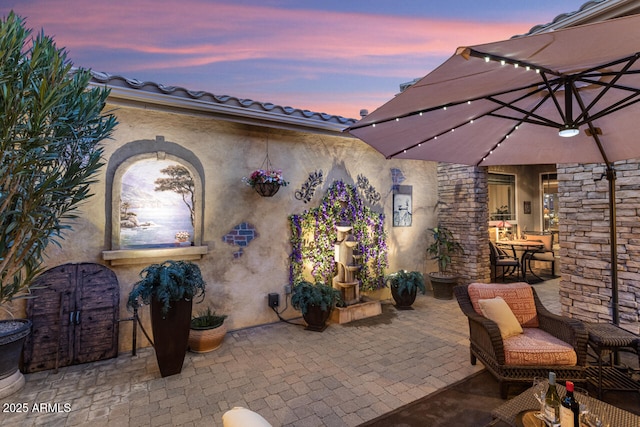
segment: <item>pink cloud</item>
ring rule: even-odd
[[[464,44],[474,44],[506,38],[530,27],[533,23],[478,23],[466,21],[443,21],[369,14],[280,9],[262,6],[248,6],[190,0],[181,1],[179,10],[168,7],[167,3],[148,0],[118,3],[44,0],[42,4],[32,3],[17,8],[17,12],[26,16],[32,24],[56,35],[56,40],[73,52],[89,50],[128,51],[158,56],[158,60],[152,60],[136,64],[135,70],[198,66],[211,63],[268,58],[272,59],[340,63],[348,62],[362,65],[354,70],[378,63],[384,59],[405,56],[426,57],[451,55],[457,46]]]
[[[397,83],[385,88],[374,87],[351,93],[346,80],[353,81],[372,78],[403,82],[422,76],[453,53],[458,46],[501,40],[525,32],[536,23],[545,22],[544,18],[532,17],[532,22],[474,22],[463,20],[446,20],[305,9],[283,9],[271,6],[268,2],[252,6],[204,0],[159,1],[155,0],[113,0],[109,2],[91,2],[84,0],[34,0],[15,4],[15,12],[27,18],[27,26],[54,36],[58,46],[67,48],[75,65],[122,74],[131,78],[152,75],[174,76],[158,83],[184,86],[190,89],[215,91],[356,118],[361,108],[372,110],[392,97],[398,88]],[[238,85],[234,82],[217,80],[213,66],[224,66],[228,76],[232,66],[238,65]],[[312,94],[292,82],[304,81],[307,86],[321,80],[324,87],[335,87],[335,93]],[[206,74],[192,77],[203,70]],[[0,13],[5,14],[4,8],[0,5]]]

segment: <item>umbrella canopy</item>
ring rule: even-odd
[[[607,170],[610,215],[611,265],[617,266],[617,246],[615,222],[615,173],[612,162],[640,157],[640,144],[636,140],[640,118],[640,14],[627,17],[487,44],[458,48],[455,54],[440,66],[397,96],[346,130],[374,147],[388,158],[419,159],[480,166],[573,163],[605,163]],[[612,285],[612,306],[614,323],[619,323],[616,267],[611,269]]]
[[[492,43],[460,48],[445,63],[347,130],[375,148],[387,157],[430,160],[473,165],[538,164],[612,162],[619,160],[640,157],[640,144],[634,142],[639,130],[637,115],[640,110],[640,64],[637,60],[640,54],[640,14],[629,17]],[[577,126],[581,132],[570,138],[559,137],[558,130],[566,126]],[[596,139],[604,140],[605,146],[599,147]]]

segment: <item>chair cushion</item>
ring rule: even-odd
[[[525,328],[523,333],[511,337],[504,340],[505,364],[515,366],[554,366],[558,365],[567,366],[575,366],[577,362],[577,356],[572,346],[554,337],[548,333],[540,329],[534,328]]]
[[[473,283],[468,286],[468,293],[474,309],[477,313],[482,315],[482,311],[478,303],[479,299],[491,299],[499,296],[503,298],[511,310],[522,327],[527,328],[534,328],[539,326],[533,293],[531,286],[523,282],[508,284],[493,284]]]
[[[551,234],[547,234],[543,235],[527,235],[525,239],[533,241],[538,241],[544,244],[544,251],[547,252],[552,252],[553,250],[553,235]]]
[[[553,252],[534,252],[536,253],[532,253],[531,258],[535,260],[545,261],[549,261],[551,262],[555,261],[555,256]]]
[[[478,301],[480,307],[483,315],[497,324],[500,330],[503,340],[510,337],[523,333],[523,329],[510,308],[504,300],[499,295],[495,298],[491,299],[482,299]]]

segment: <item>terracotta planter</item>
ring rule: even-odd
[[[433,290],[433,294],[436,299],[448,300],[453,299],[453,287],[457,284],[458,276],[448,275],[441,275],[438,273],[430,273],[429,276]]]
[[[153,331],[155,353],[162,377],[173,375],[180,373],[181,371],[188,344],[191,316],[192,304],[191,300],[172,301],[170,309],[164,317],[162,313],[162,304],[154,298],[151,304],[151,320]]]
[[[210,352],[218,348],[222,343],[227,331],[227,326],[223,323],[222,325],[216,328],[208,329],[190,329],[188,345],[190,351],[197,353],[203,353]]]
[[[303,318],[307,324],[306,330],[321,332],[327,327],[327,321],[331,313],[331,310],[323,310],[318,306],[312,305],[308,307],[307,312],[303,314]]]
[[[412,305],[415,301],[417,294],[417,287],[414,287],[411,293],[405,290],[400,293],[397,286],[391,285],[390,287],[392,296],[394,299],[396,308],[402,310],[412,310]]]
[[[20,359],[24,342],[29,334],[31,329],[32,322],[27,319],[0,320],[0,398],[10,395],[22,388],[24,384],[24,377],[19,370]]]

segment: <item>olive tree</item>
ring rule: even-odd
[[[84,200],[91,196],[90,187],[95,181],[95,175],[103,165],[101,141],[110,136],[117,122],[114,115],[102,112],[109,92],[106,88],[88,88],[91,76],[88,70],[74,69],[64,49],[57,48],[52,38],[41,33],[34,35],[26,28],[22,18],[11,12],[0,21],[0,142],[1,146],[0,177],[0,306],[13,299],[28,296],[30,284],[41,270],[45,248],[51,243],[59,245],[77,215],[75,211]]]

